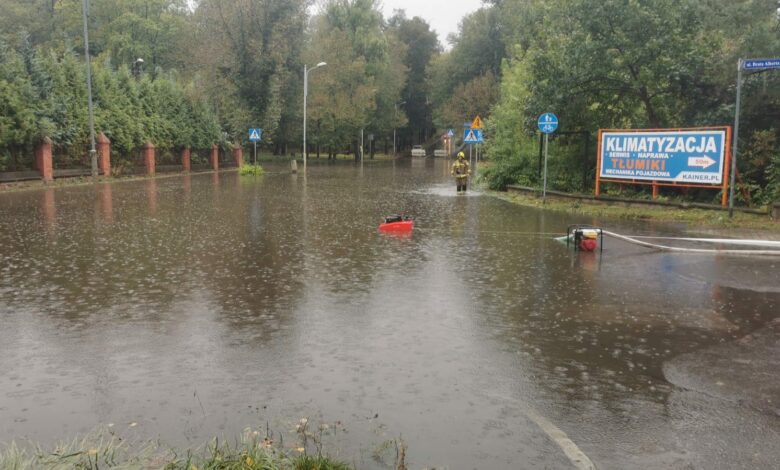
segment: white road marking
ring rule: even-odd
[[[597,468],[587,455],[567,436],[567,434],[547,419],[532,409],[522,405],[517,407],[546,434],[554,442],[561,448],[566,456],[575,467],[580,470],[596,470]],[[488,393],[487,396],[509,402],[514,401],[506,397]]]
[[[559,446],[575,467],[581,470],[596,470],[596,466],[590,459],[563,431],[548,420],[534,411],[529,409],[524,409],[525,414]]]

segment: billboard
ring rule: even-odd
[[[716,186],[724,184],[724,173],[730,136],[726,127],[717,129],[691,129],[646,131],[642,130],[600,130],[599,147],[599,179],[611,179],[627,181],[644,180],[649,182],[678,185],[699,185]]]

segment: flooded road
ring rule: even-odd
[[[554,430],[562,431],[599,468],[770,468],[780,461],[780,395],[771,387],[760,397],[740,396],[752,384],[729,381],[729,369],[701,352],[734,345],[747,335],[763,331],[780,313],[779,260],[656,253],[608,239],[602,256],[572,253],[551,238],[572,223],[593,221],[517,206],[474,192],[458,197],[441,161],[406,160],[368,165],[310,165],[308,177],[274,173],[256,179],[231,173],[193,175],[0,195],[0,443],[24,437],[44,443],[71,438],[103,424],[124,434],[160,439],[172,445],[199,445],[214,435],[234,437],[248,427],[273,429],[292,444],[294,424],[302,417],[337,428],[324,449],[360,468],[386,468],[379,457],[384,443],[400,436],[408,445],[408,467],[464,469],[577,468]],[[402,238],[377,233],[381,217],[398,211],[416,217],[414,236]],[[671,227],[609,224],[619,234],[680,234]],[[695,374],[722,372],[713,383]]]

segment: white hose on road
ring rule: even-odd
[[[737,255],[764,256],[780,256],[780,250],[738,250],[730,249],[726,250],[716,249],[705,249],[689,248],[673,247],[646,242],[630,237],[604,230],[603,234],[610,236],[614,238],[648,248],[663,251],[682,253],[714,254]],[[753,246],[776,246],[777,242],[767,241],[763,245],[761,240],[749,240]],[[689,241],[702,241],[698,239],[686,239]],[[746,242],[746,240],[733,240],[736,242]],[[725,239],[720,243],[727,243],[730,241]],[[714,240],[712,239],[701,239],[704,240]]]
[[[703,243],[724,244],[743,246],[752,246],[775,247],[780,248],[780,241],[753,239],[747,239],[697,238],[668,237],[648,236],[635,236],[631,238],[640,239],[671,240],[678,241],[683,241]]]

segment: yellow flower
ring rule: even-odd
[[[297,452],[302,453],[306,450],[305,449],[304,447],[299,447],[295,449]]]
[[[95,448],[88,450],[88,454],[91,456],[96,456],[98,453],[98,449],[93,449]]]
[[[246,461],[245,459],[246,465],[251,467],[254,463],[254,461],[251,456],[246,456]]]

